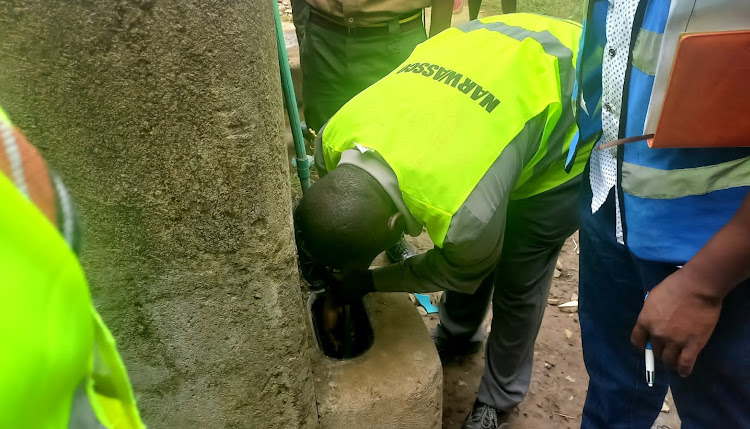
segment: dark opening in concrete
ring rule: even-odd
[[[374,341],[374,333],[368,312],[363,300],[359,300],[343,304],[324,291],[318,291],[311,294],[308,305],[312,322],[313,329],[318,346],[325,355],[334,359],[349,359],[362,355],[371,347]]]

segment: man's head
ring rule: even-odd
[[[405,221],[384,189],[370,174],[355,166],[345,164],[340,166],[318,181],[306,192],[296,210],[294,215],[299,245],[317,263],[334,269],[345,270],[367,268],[378,254],[398,241],[405,228]]]

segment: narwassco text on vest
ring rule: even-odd
[[[472,100],[479,101],[479,106],[484,108],[489,114],[501,103],[493,94],[486,90],[480,85],[462,74],[435,64],[423,62],[418,62],[409,64],[400,69],[397,73],[405,73],[409,72],[421,75],[425,77],[432,77],[433,80],[452,86],[464,94],[469,95]],[[463,82],[460,81],[463,77]]]

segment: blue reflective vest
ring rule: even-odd
[[[692,149],[650,149],[645,141],[620,146],[618,150],[618,185],[626,246],[639,258],[681,265],[691,258],[735,213],[750,189],[750,148]],[[750,0],[641,0],[636,13],[621,121],[620,138],[652,133],[653,112],[648,112],[651,106],[660,104],[670,70],[678,35],[683,32],[750,29]],[[606,20],[609,0],[591,0],[588,5],[578,62],[576,113],[579,130],[578,141],[570,148],[569,159],[573,159],[577,148],[588,148],[601,137],[602,59],[606,42]]]

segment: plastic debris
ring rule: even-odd
[[[578,309],[578,301],[576,300],[574,301],[570,301],[559,305],[558,307],[562,312],[571,313],[577,313]]]

